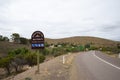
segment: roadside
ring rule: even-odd
[[[5,80],[70,80],[69,78],[70,76],[69,71],[72,64],[72,61],[75,55],[76,54],[66,54],[68,55],[64,55],[65,57],[65,62],[63,65],[63,56],[61,56],[55,58],[51,60],[45,62],[41,64],[40,65],[40,72],[38,75],[36,72],[37,66],[35,66],[28,70],[15,76],[12,76],[8,78],[4,79]]]
[[[119,58],[119,54],[116,54],[112,52],[108,51],[104,51],[101,53],[105,53],[103,54],[110,56],[108,57]]]

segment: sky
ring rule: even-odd
[[[120,41],[120,0],[0,0],[0,35],[2,35],[10,37],[11,34],[14,33],[19,33],[21,37],[31,38],[32,33],[37,30],[42,31],[44,34],[46,38],[50,38],[54,39],[61,38],[76,36],[90,36],[104,38],[113,40]]]

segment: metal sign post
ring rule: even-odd
[[[40,70],[39,67],[39,51],[37,51],[37,70],[38,74]]]
[[[33,49],[37,49],[38,50],[37,53],[37,71],[39,74],[39,56],[40,50],[44,49],[44,34],[40,31],[36,31],[32,34],[31,39],[31,48]]]

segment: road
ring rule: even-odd
[[[114,58],[112,58],[98,51],[89,51],[91,52],[86,52],[78,54],[74,60],[72,67],[72,69],[71,80],[120,80],[120,59]]]

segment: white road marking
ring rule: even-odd
[[[120,70],[120,67],[114,65],[110,63],[99,57],[94,54],[96,53],[93,53],[94,56],[103,62],[110,65],[111,66]]]

